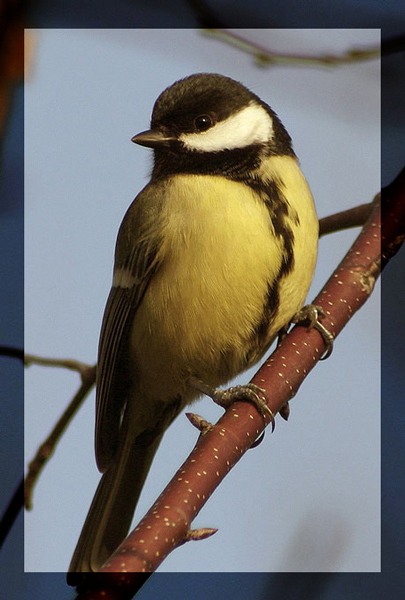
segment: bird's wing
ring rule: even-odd
[[[97,373],[96,410],[96,435],[95,440],[96,458],[99,469],[103,472],[109,466],[117,448],[128,393],[136,376],[134,366],[130,364],[129,347],[129,338],[133,319],[148,286],[160,263],[158,256],[160,244],[158,235],[150,235],[142,224],[151,224],[149,229],[154,229],[152,215],[142,214],[147,194],[147,187],[134,201],[123,220],[117,240],[113,286],[110,292],[105,309],[100,336]]]

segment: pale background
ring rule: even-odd
[[[119,224],[132,199],[147,182],[153,153],[130,143],[132,135],[147,128],[156,96],[175,80],[198,71],[218,72],[241,81],[272,106],[287,127],[314,195],[319,217],[371,200],[380,187],[380,86],[378,61],[331,68],[276,67],[268,71],[255,67],[250,56],[214,41],[193,30],[37,30],[37,57],[25,94],[25,297],[25,351],[46,356],[75,358],[94,364],[100,323],[111,280],[114,244]],[[162,565],[160,571],[378,571],[380,567],[380,483],[379,290],[337,339],[332,357],[313,371],[292,403],[289,424],[278,418],[274,436],[268,431],[263,444],[245,455],[204,507],[192,526],[219,527],[218,533],[208,540],[178,548]],[[42,475],[34,496],[34,510],[25,516],[25,571],[66,571],[99,478],[93,452],[94,399],[92,395],[77,416]],[[78,376],[66,371],[32,367],[26,371],[26,462],[30,459],[79,385]],[[317,30],[238,30],[242,34],[276,50],[288,52],[342,52],[353,46],[378,44],[379,30]],[[181,415],[164,437],[137,508],[136,521],[146,511],[192,448],[198,434]],[[358,233],[354,231],[336,234],[321,241],[317,270],[308,299],[314,297]],[[216,420],[222,412],[206,398],[193,407],[208,420]]]

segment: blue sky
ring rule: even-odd
[[[250,56],[205,37],[196,30],[45,30],[35,31],[36,55],[27,84],[25,98],[25,343],[27,352],[56,357],[70,357],[94,364],[101,318],[111,282],[114,247],[118,226],[130,202],[148,181],[152,153],[131,143],[129,138],[148,127],[153,102],[162,90],[180,77],[199,71],[218,72],[240,80],[273,107],[287,127],[312,190],[320,217],[371,200],[380,187],[380,95],[379,60],[332,69],[285,67],[266,70],[255,67]],[[219,532],[207,541],[181,547],[162,564],[161,571],[378,571],[380,558],[380,491],[379,286],[370,300],[337,339],[333,356],[314,370],[292,403],[290,423],[277,422],[276,432],[244,457],[197,516],[194,526],[219,527]],[[94,400],[91,396],[69,429],[43,473],[34,496],[34,510],[25,516],[25,571],[65,572],[98,481],[93,452]],[[60,370],[31,367],[26,371],[26,462],[30,459],[79,384],[77,375]],[[339,52],[355,46],[379,43],[379,30],[238,30],[244,35],[280,52]],[[136,521],[145,512],[192,448],[197,433],[181,415],[165,436],[138,505]],[[320,241],[318,265],[309,299],[317,293],[358,232],[341,232]],[[217,420],[222,412],[205,398],[194,409],[209,420]]]

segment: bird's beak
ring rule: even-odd
[[[131,141],[140,145],[152,148],[158,148],[162,146],[169,146],[171,141],[175,140],[175,138],[164,134],[158,130],[151,129],[140,133],[131,138]]]

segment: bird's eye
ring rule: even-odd
[[[201,115],[195,118],[194,123],[194,124],[196,131],[201,132],[207,131],[213,124],[213,120],[211,116],[206,114],[205,115]]]

